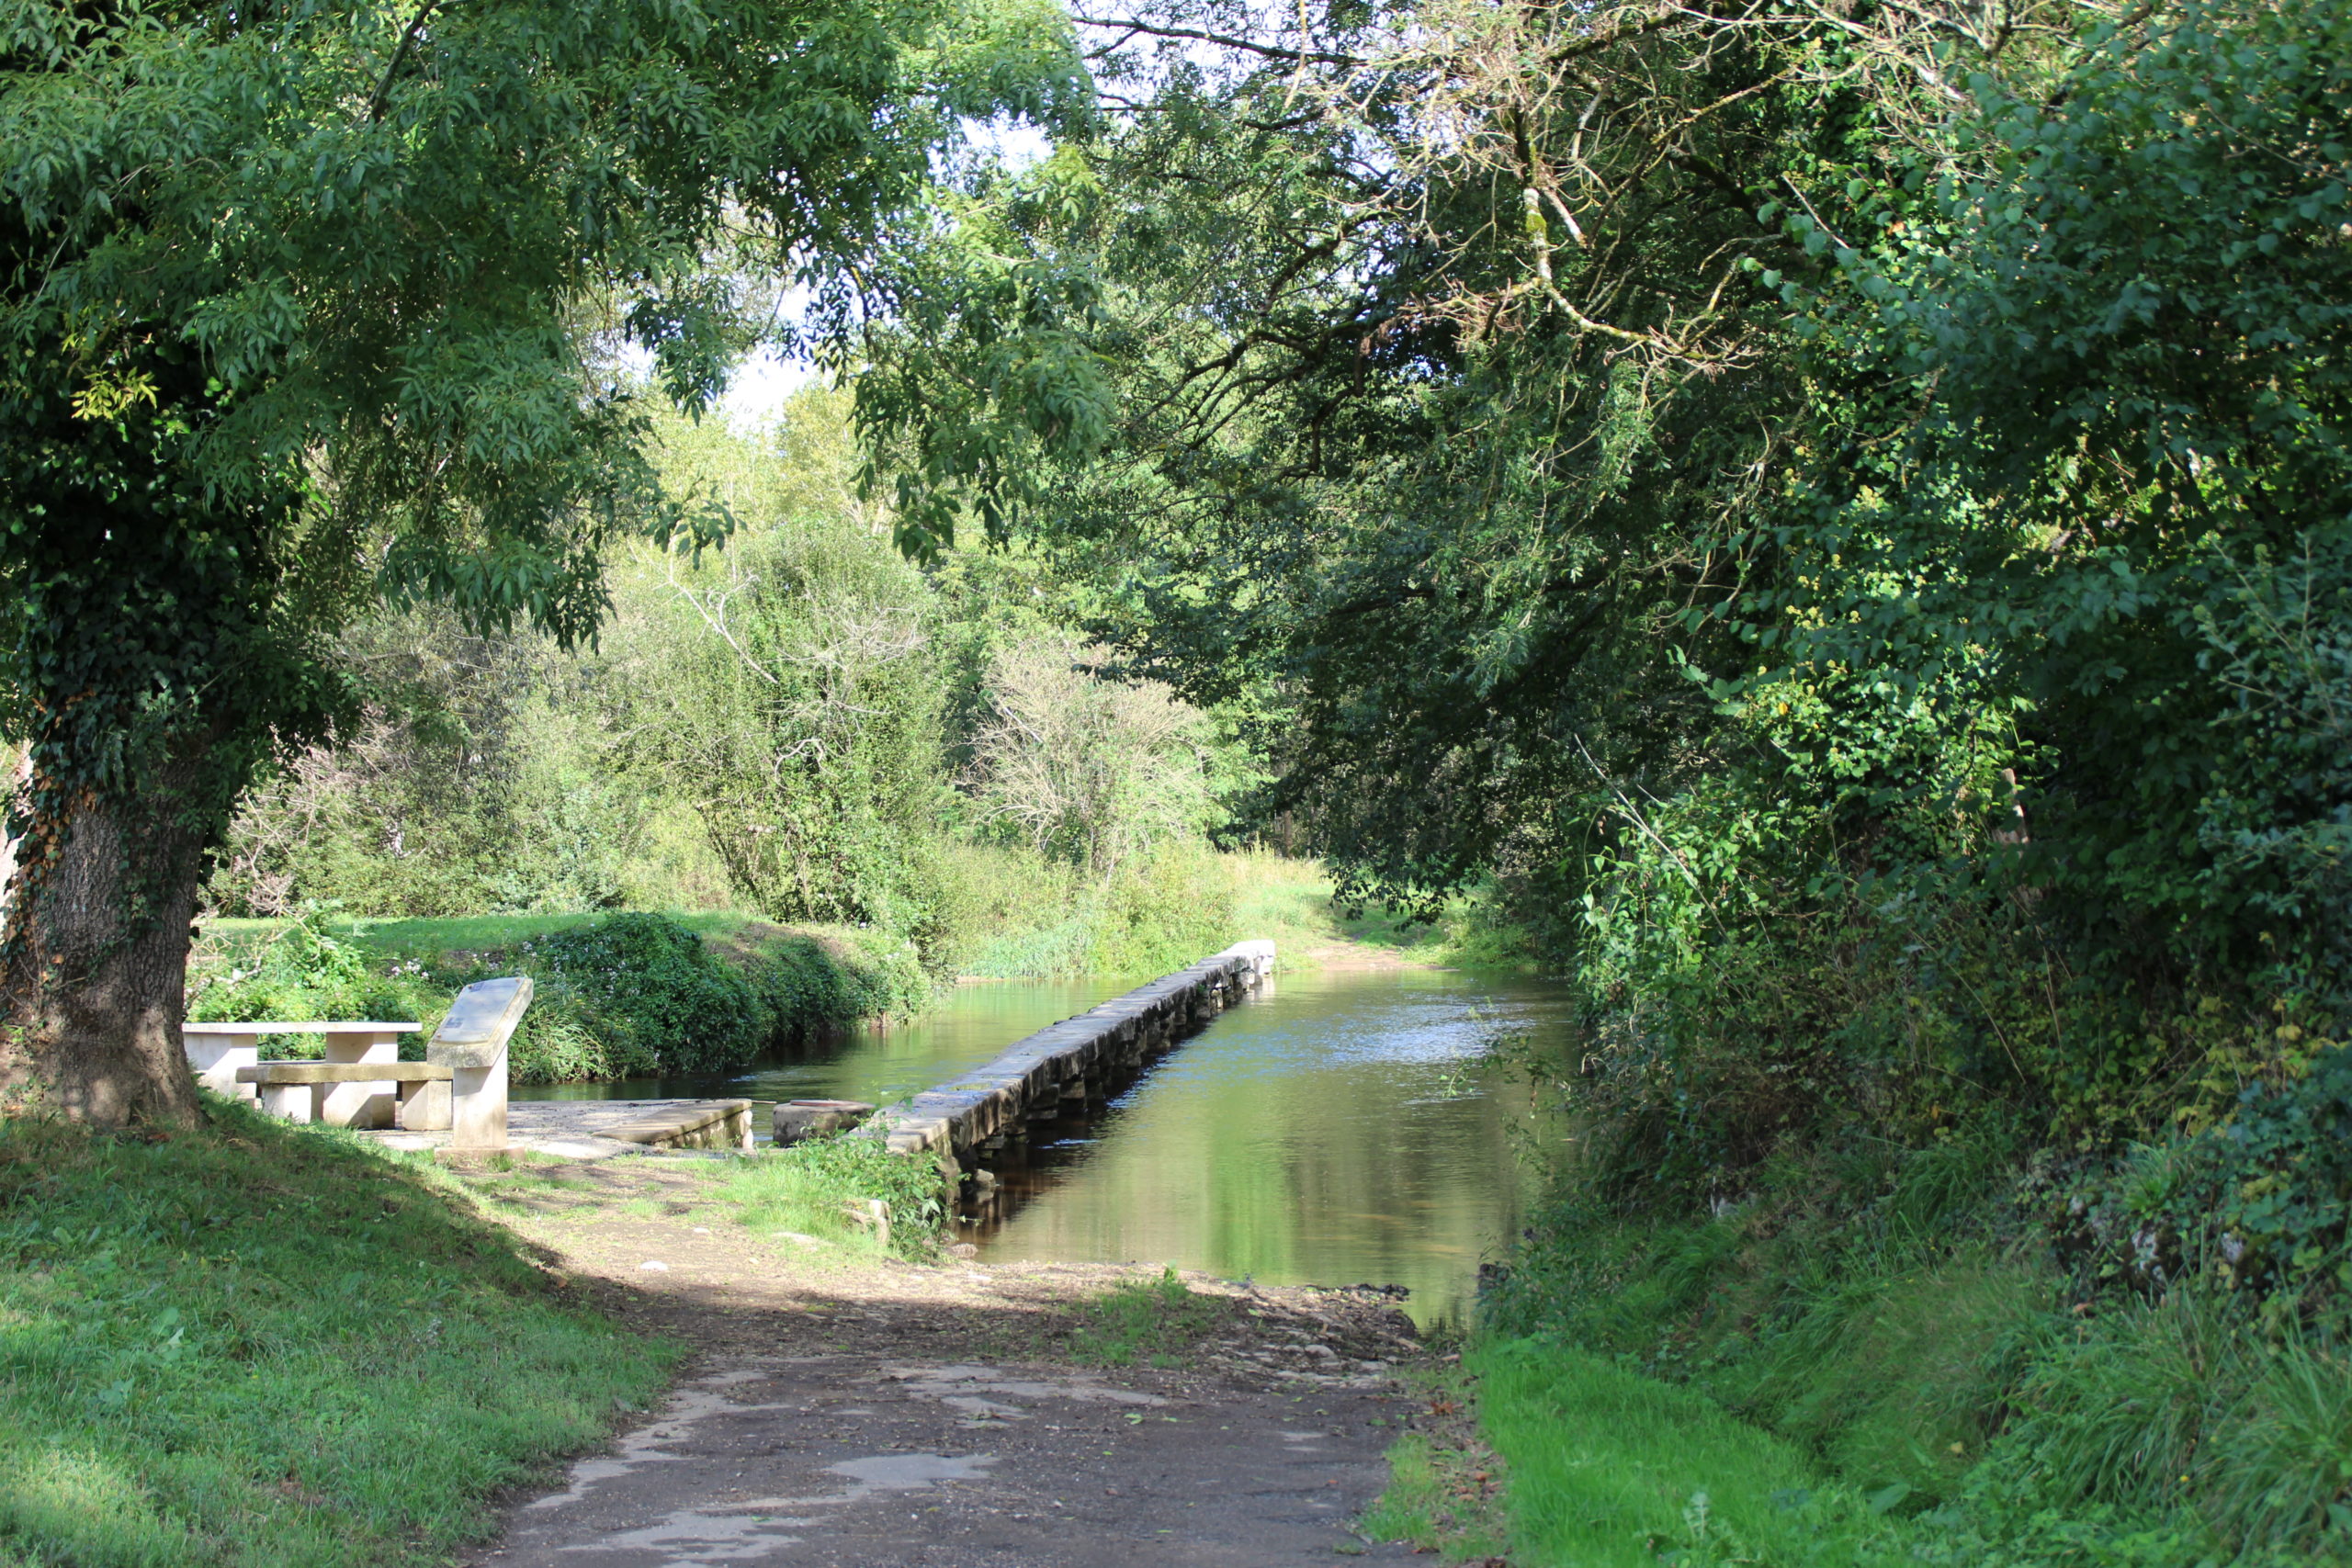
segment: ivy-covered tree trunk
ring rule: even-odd
[[[58,802],[56,808],[33,813],[8,902],[4,994],[9,1048],[0,1059],[0,1084],[39,1104],[100,1125],[190,1123],[201,1113],[181,1041],[186,966],[206,845],[194,823],[213,814],[188,810],[188,791],[207,770],[177,757],[152,773],[145,790],[130,799],[109,798],[92,789],[56,791],[36,774],[32,798]]]
[[[219,415],[202,400],[209,372],[184,346],[161,342],[123,361],[156,398],[103,411],[0,364],[0,471],[6,471],[7,596],[0,605],[0,728],[25,739],[28,766],[6,796],[17,856],[0,945],[0,1093],[101,1125],[188,1123],[200,1111],[180,1038],[190,928],[208,852],[224,832],[235,801],[274,745],[327,737],[345,687],[317,655],[322,640],[288,611],[348,595],[348,552],[297,580],[280,564],[302,523],[291,484],[250,498],[210,494],[190,457]]]

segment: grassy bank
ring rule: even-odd
[[[217,1105],[211,1128],[165,1138],[108,1137],[42,1120],[0,1119],[0,1563],[133,1568],[198,1562],[262,1568],[435,1562],[481,1528],[485,1498],[564,1452],[598,1443],[616,1411],[643,1405],[663,1383],[673,1348],[626,1334],[572,1305],[502,1230],[473,1217],[444,1177],[325,1133],[290,1129],[232,1106]]]
[[[1926,1152],[1866,1149],[1770,1168],[1744,1200],[1679,1224],[1611,1208],[1577,1190],[1540,1218],[1484,1303],[1485,1340],[1475,1353],[1483,1432],[1510,1465],[1515,1562],[1614,1563],[1630,1532],[1693,1554],[1704,1544],[1675,1520],[1703,1513],[1734,1556],[1685,1555],[1685,1562],[1917,1562],[2024,1568],[2188,1568],[2352,1562],[2352,1361],[2324,1326],[2263,1312],[2259,1299],[2191,1280],[2162,1285],[2066,1269],[2046,1215],[2071,1206],[2042,1166],[2014,1167],[1998,1141],[1954,1139]]]
[[[1514,1560],[1529,1568],[1647,1568],[1663,1561],[1687,1564],[1788,1564],[1792,1568],[1862,1568],[1907,1561],[1907,1530],[1889,1516],[1893,1499],[1825,1479],[1816,1463],[1795,1445],[1740,1422],[1694,1391],[1672,1386],[1601,1357],[1531,1341],[1501,1341],[1486,1344],[1467,1359],[1476,1381],[1480,1426],[1510,1475],[1507,1512]]]
[[[977,934],[962,947],[957,972],[975,978],[1042,978],[1090,974],[1140,980],[1174,970],[1239,940],[1272,939],[1285,968],[1363,967],[1397,964],[1452,967],[1528,968],[1533,961],[1525,935],[1499,919],[1487,901],[1472,896],[1453,900],[1435,922],[1418,922],[1375,906],[1351,912],[1334,902],[1334,880],[1318,863],[1263,852],[1166,855],[1148,874],[1099,885],[1021,885],[1019,874],[1036,874],[1025,861],[1004,860],[1001,874],[1009,879],[971,916]]]

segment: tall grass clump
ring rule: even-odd
[[[738,1221],[756,1232],[794,1235],[828,1243],[854,1256],[893,1256],[920,1259],[931,1256],[946,1213],[946,1188],[935,1159],[891,1153],[879,1139],[852,1134],[813,1139],[719,1164],[707,1175],[718,1199],[733,1208]],[[880,1203],[888,1230],[872,1223],[874,1203]]]
[[[1081,1308],[1080,1322],[1070,1337],[1069,1354],[1081,1362],[1103,1366],[1127,1366],[1141,1361],[1164,1370],[1181,1365],[1184,1353],[1224,1323],[1235,1309],[1232,1301],[1192,1292],[1171,1266],[1164,1266],[1159,1277],[1120,1284],[1090,1298]]]

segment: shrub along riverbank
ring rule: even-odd
[[[764,1050],[847,1027],[862,1018],[913,1012],[928,1002],[933,984],[905,943],[857,931],[792,931],[739,916],[631,914],[521,917],[327,925],[303,921],[214,923],[190,973],[191,1020],[399,1019],[424,1026],[406,1047],[416,1055],[459,988],[476,979],[521,973],[534,977],[537,995],[511,1047],[514,1081],[541,1085],[723,1070],[745,1064]]]
[[[2201,1173],[2197,1139],[2141,1150],[2111,1211],[2084,1201],[2114,1183],[2098,1161],[2069,1166],[1984,1124],[1919,1152],[1862,1139],[1834,1154],[1780,1158],[1708,1217],[1665,1223],[1583,1171],[1539,1220],[1485,1296],[1478,1367],[1484,1431],[1510,1467],[1514,1545],[1528,1564],[1611,1562],[1571,1522],[1616,1516],[1593,1500],[1600,1470],[1642,1474],[1653,1506],[1669,1495],[1713,1521],[1712,1544],[1664,1514],[1634,1532],[1677,1543],[1685,1562],[1917,1562],[2022,1568],[2183,1568],[2352,1562],[2352,1369],[2324,1312],[2310,1322],[2279,1306],[2282,1296],[2164,1272],[2184,1251],[2253,1259],[2264,1210],[2277,1230],[2293,1223],[2257,1172],[2267,1152],[2238,1135],[2239,1169]],[[1804,1553],[1779,1542],[1797,1524],[1819,1532]]]

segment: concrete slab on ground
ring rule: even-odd
[[[700,1152],[689,1145],[730,1116],[741,1115],[748,1127],[752,1101],[738,1100],[582,1100],[509,1101],[506,1128],[510,1148],[574,1160],[600,1160],[616,1156]],[[448,1132],[414,1133],[393,1131],[368,1134],[390,1147],[415,1150],[447,1148],[452,1137]]]
[[[1286,1568],[1365,1549],[1344,1527],[1385,1484],[1396,1401],[1381,1393],[1345,1389],[1280,1399],[1235,1389],[1158,1386],[1150,1374],[1111,1376],[1046,1365],[922,1360],[887,1363],[845,1354],[715,1359],[674,1393],[654,1423],[628,1435],[613,1452],[573,1464],[565,1487],[516,1508],[492,1562],[516,1568],[685,1568],[721,1563],[1033,1568],[1104,1568],[1136,1563],[1207,1568]]]

